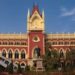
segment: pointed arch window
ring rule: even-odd
[[[2,52],[2,56],[6,57],[6,51],[4,49]]]
[[[34,49],[34,57],[36,58],[40,57],[40,49],[41,48],[37,47]]]
[[[25,52],[24,49],[21,53],[21,59],[25,59]]]
[[[64,56],[63,50],[61,48],[60,53],[60,58],[63,58]]]
[[[12,51],[10,49],[8,53],[8,58],[12,58]]]
[[[19,53],[17,49],[15,52],[15,59],[18,59],[19,57]]]

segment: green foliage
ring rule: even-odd
[[[10,63],[10,65],[8,65],[7,69],[8,73],[12,74],[13,72],[13,63]]]
[[[30,66],[26,65],[25,70],[26,71],[30,71]]]
[[[43,59],[43,64],[44,66],[46,71],[51,71],[56,69],[57,68],[58,60],[58,52],[56,50],[52,49],[49,48],[51,48],[51,44],[49,43],[46,44],[46,49],[44,59],[43,57],[44,61]]]
[[[20,64],[18,64],[18,73],[21,73],[22,71]]]
[[[2,72],[6,69],[4,67],[0,65],[0,72]]]

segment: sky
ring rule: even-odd
[[[74,33],[75,31],[75,0],[0,0],[0,33],[21,33],[19,32],[24,33],[26,33],[27,29],[26,30],[27,26],[27,13],[29,8],[31,12],[32,9],[34,4],[37,4],[39,8],[39,9],[41,13],[43,9],[45,13],[45,29],[46,33],[64,33],[62,32],[67,33]]]

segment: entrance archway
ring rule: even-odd
[[[40,57],[40,49],[37,45],[37,47],[35,47],[33,53],[33,57],[36,58]]]

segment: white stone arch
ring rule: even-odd
[[[66,48],[66,52],[71,50],[70,49],[70,48]]]
[[[21,63],[20,61],[20,66],[22,64],[26,65],[26,64],[23,60]]]
[[[18,68],[18,66],[19,62],[17,61],[16,60],[13,64],[13,68],[14,72],[17,72]]]
[[[21,57],[21,53],[23,50],[25,54],[25,58],[27,58],[27,54],[26,49],[22,48],[20,52],[20,59]]]
[[[15,51],[18,51],[20,55],[20,50],[17,48],[15,48],[13,53],[15,53]]]
[[[3,48],[1,52],[1,57],[4,50],[6,53],[6,59],[7,57],[7,49],[5,48]]]
[[[19,62],[17,61],[13,62],[16,64],[19,64]]]
[[[58,51],[57,47],[56,49],[55,47],[54,50]]]
[[[23,49],[26,54],[27,54],[26,50],[27,49],[23,48],[21,50],[22,53]]]
[[[26,63],[23,61],[20,63],[20,65],[23,71],[24,70],[25,70]]]
[[[63,53],[67,52],[62,48],[60,48],[59,50],[59,54],[62,49]]]
[[[13,54],[14,52],[12,48],[9,48],[8,51],[9,52],[11,50]]]

